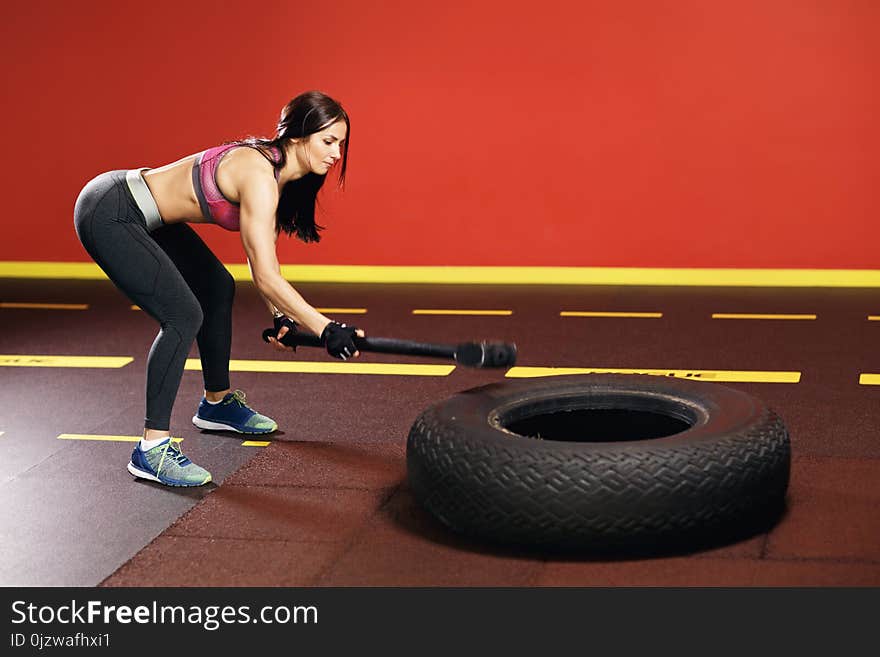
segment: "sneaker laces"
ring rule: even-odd
[[[240,406],[249,410],[253,410],[246,404],[246,395],[241,389],[236,389],[233,393],[233,399],[231,400],[237,402]]]
[[[164,451],[156,472],[161,472],[164,463],[166,459],[171,461],[179,466],[184,467],[188,465],[189,459],[183,454],[178,445],[174,443],[173,439],[169,439]]]

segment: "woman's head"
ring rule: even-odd
[[[285,140],[294,145],[296,155],[302,167],[317,175],[325,175],[337,161],[341,160],[339,179],[340,186],[344,185],[347,161],[348,146],[349,118],[343,107],[337,101],[318,91],[310,91],[299,95],[288,103],[282,110],[276,131],[276,141]]]

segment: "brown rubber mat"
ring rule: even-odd
[[[768,533],[691,554],[649,559],[606,560],[542,555],[480,544],[451,534],[416,504],[406,481],[405,444],[409,427],[423,408],[458,391],[504,379],[504,372],[456,368],[450,376],[428,377],[354,374],[233,372],[233,387],[244,388],[253,407],[275,418],[281,427],[267,447],[245,447],[242,436],[199,432],[188,421],[201,393],[199,371],[186,371],[172,419],[172,430],[192,458],[215,473],[215,484],[184,492],[133,480],[124,469],[132,444],[57,440],[59,433],[139,434],[145,357],[156,327],[104,281],[21,281],[0,279],[0,300],[89,304],[86,311],[1,309],[0,354],[130,355],[134,362],[118,370],[0,367],[0,488],[7,502],[0,514],[0,581],[7,585],[208,586],[880,586],[880,452],[880,386],[859,385],[860,373],[880,373],[880,322],[867,320],[880,312],[874,290],[836,289],[303,285],[297,288],[317,307],[367,308],[367,315],[338,317],[365,328],[370,335],[452,343],[473,338],[516,341],[520,366],[798,371],[800,383],[727,383],[761,398],[783,417],[791,433],[793,460],[787,512]],[[303,348],[294,356],[278,355],[258,340],[267,315],[250,284],[238,283],[234,324],[233,359],[332,361],[318,350]],[[414,309],[512,309],[511,316],[435,316],[411,314]],[[809,321],[712,319],[712,313],[816,314]],[[657,319],[559,317],[561,311],[663,312]],[[359,363],[439,363],[434,360],[365,353]]]

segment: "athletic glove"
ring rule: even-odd
[[[354,342],[357,328],[331,321],[324,329],[320,337],[322,345],[325,346],[329,355],[338,359],[345,360],[353,355],[358,349]]]
[[[274,330],[275,331],[272,337],[277,338],[278,333],[282,327],[287,327],[288,329],[287,333],[280,339],[280,342],[296,351],[296,343],[293,341],[297,333],[298,325],[285,315],[273,316]]]

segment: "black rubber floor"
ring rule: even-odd
[[[0,530],[0,585],[183,585],[200,583],[198,565],[212,566],[212,551],[239,558],[221,584],[370,585],[767,584],[880,585],[880,431],[880,389],[871,374],[880,374],[880,299],[872,289],[353,285],[308,284],[297,287],[318,308],[366,309],[366,314],[327,312],[329,316],[363,327],[370,335],[452,343],[479,338],[516,342],[521,366],[686,371],[751,371],[800,373],[798,383],[727,382],[762,398],[782,416],[791,432],[794,462],[789,514],[769,535],[714,553],[657,562],[587,564],[491,554],[445,534],[416,507],[406,486],[403,456],[407,431],[422,408],[463,389],[503,379],[505,371],[457,369],[447,376],[335,373],[233,372],[232,385],[246,391],[253,406],[278,420],[281,429],[269,447],[244,446],[242,435],[200,433],[189,421],[201,394],[200,371],[186,371],[172,420],[172,431],[192,458],[212,471],[215,484],[195,490],[170,489],[132,479],[125,467],[133,443],[58,436],[137,436],[142,431],[144,362],[157,327],[107,282],[0,279]],[[274,352],[258,339],[267,315],[250,283],[237,284],[233,359],[334,362],[318,350],[304,348],[292,359]],[[28,356],[129,356],[134,360],[121,368],[28,367]],[[366,354],[357,363],[445,364],[438,360]],[[560,316],[561,312],[661,313],[661,317]],[[488,315],[413,314],[414,310],[512,311]],[[790,318],[712,318],[717,313],[786,315]],[[20,308],[20,304],[85,304],[85,309]],[[171,553],[184,568],[156,567]]]

